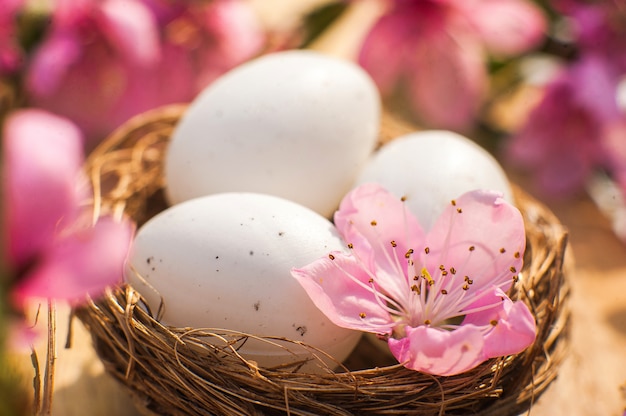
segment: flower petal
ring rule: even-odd
[[[30,109],[13,112],[7,120],[4,131],[4,177],[6,212],[5,212],[9,238],[9,259],[15,267],[19,267],[51,241],[60,221],[71,222],[77,214],[78,203],[86,196],[76,185],[83,162],[82,145],[82,136],[76,126],[68,120],[40,110]]]
[[[476,190],[464,194],[448,206],[439,218],[426,238],[432,252],[427,256],[423,256],[426,266],[431,273],[443,265],[446,270],[455,269],[454,277],[448,275],[451,286],[443,288],[449,292],[462,288],[467,282],[466,277],[471,281],[469,293],[478,293],[494,285],[507,291],[522,267],[525,244],[525,231],[523,219],[519,210],[502,199],[499,192]]]
[[[347,256],[339,251],[331,254],[332,258],[322,258],[300,269],[293,268],[291,274],[300,283],[314,303],[332,322],[339,326],[352,329],[376,333],[390,333],[393,323],[391,316],[383,308],[373,291],[368,289],[370,276],[361,266],[353,256]]]
[[[463,325],[490,326],[494,327],[485,335],[485,343],[484,352],[486,357],[490,358],[519,353],[533,343],[536,337],[536,326],[535,319],[526,305],[522,301],[514,302],[500,289],[495,289],[491,295],[482,297],[479,301],[469,307],[472,308],[495,303],[498,306],[473,314],[468,314],[463,322]]]
[[[14,289],[14,300],[21,305],[28,298],[52,298],[80,302],[87,296],[96,296],[102,293],[105,287],[118,283],[122,277],[124,265],[135,227],[128,221],[118,222],[109,217],[103,217],[92,227],[79,229],[65,236],[61,236],[54,246],[46,252],[40,262]]]
[[[142,65],[157,64],[159,57],[159,35],[156,21],[148,8],[139,2],[124,0],[105,0],[100,7],[101,14],[100,24],[102,25],[103,35],[109,39],[114,47],[118,49],[129,61]]]
[[[407,62],[411,36],[415,23],[401,10],[382,16],[375,24],[367,35],[361,47],[358,58],[358,63],[368,72],[383,94],[390,94],[394,89],[398,80],[403,73]]]
[[[71,66],[77,62],[80,58],[82,53],[81,48],[80,41],[73,33],[65,32],[60,33],[51,33],[47,38],[35,52],[28,70],[26,82],[29,92],[43,96],[47,96],[53,93],[59,86],[63,79],[67,74]]]
[[[578,61],[557,74],[547,87],[542,100],[530,113],[527,121],[517,133],[512,137],[507,149],[507,158],[513,163],[531,171],[541,191],[549,198],[570,196],[583,189],[584,183],[594,168],[605,163],[605,155],[600,142],[604,136],[603,124],[618,119],[619,111],[615,98],[616,82],[611,76],[606,65],[596,59],[587,57]]]
[[[389,344],[390,350],[395,357],[408,368],[430,374],[448,376],[458,374],[469,370],[484,362],[486,358],[483,353],[483,338],[481,332],[475,326],[467,325],[454,331],[450,331],[424,326],[414,328],[408,327],[406,331],[406,337],[401,339],[389,338]]]
[[[23,320],[17,318],[13,318],[8,320],[6,341],[8,350],[23,353],[32,352],[33,346],[40,335],[38,331],[34,326],[30,326]],[[0,344],[0,348],[5,347]]]
[[[408,271],[406,255],[409,250],[416,252],[422,250],[424,246],[424,232],[414,216],[408,210],[402,200],[389,192],[379,185],[372,183],[366,183],[352,190],[342,201],[339,208],[334,217],[335,224],[344,240],[352,245],[355,254],[376,276],[376,283],[382,287],[390,296],[399,301],[409,295],[408,285],[405,278]]]
[[[505,302],[503,313],[494,329],[485,336],[485,347],[484,352],[487,357],[496,357],[519,353],[528,347],[535,341],[537,333],[535,319],[528,307],[522,302],[519,301],[515,302]]]
[[[540,8],[530,1],[518,0],[466,0],[458,3],[461,12],[473,23],[475,28],[481,35],[483,40],[492,53],[499,55],[516,55],[538,46],[543,41],[547,28],[547,21]]]
[[[473,123],[486,92],[487,78],[484,66],[484,50],[477,36],[466,28],[447,25],[438,31],[426,32],[413,43],[412,61],[407,64],[412,69],[407,76],[409,98],[415,113],[423,123],[435,127],[457,130],[463,130]]]

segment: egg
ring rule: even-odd
[[[348,356],[360,338],[360,332],[336,326],[316,307],[297,281],[290,274],[291,267],[301,267],[335,250],[342,250],[345,246],[331,222],[308,208],[279,197],[253,193],[222,193],[191,200],[172,206],[151,219],[138,230],[129,259],[126,280],[145,297],[152,310],[156,311],[163,299],[164,311],[161,320],[163,324],[177,327],[220,328],[261,336],[281,337],[303,342],[326,352],[340,362]],[[265,342],[249,339],[238,350],[245,358],[267,367],[312,357],[309,350],[288,344],[293,353]]]
[[[417,217],[425,230],[430,229],[445,207],[454,199],[468,191],[476,189],[488,189],[502,192],[505,200],[512,203],[513,197],[510,183],[502,167],[489,152],[470,139],[454,132],[443,130],[428,130],[410,133],[394,139],[383,146],[369,160],[356,181],[356,185],[368,182],[377,182],[398,197],[406,197],[407,208]]]
[[[223,192],[250,192],[271,194],[295,201],[327,217],[333,213],[342,197],[351,187],[359,172],[374,149],[377,141],[380,118],[380,98],[374,83],[364,70],[351,62],[312,51],[293,50],[268,54],[237,67],[208,86],[191,104],[174,130],[164,163],[167,198],[173,204],[204,195]]]

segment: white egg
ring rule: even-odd
[[[445,207],[454,199],[468,191],[476,189],[488,189],[502,192],[506,201],[513,202],[512,190],[508,179],[503,169],[494,157],[486,150],[470,139],[454,132],[442,130],[431,130],[410,133],[395,139],[381,147],[364,168],[356,183],[377,182],[399,197],[405,196],[408,208],[415,215],[426,230],[430,229]]]
[[[335,250],[342,250],[345,246],[331,222],[309,209],[282,198],[254,193],[223,193],[195,199],[173,206],[154,217],[141,227],[135,238],[126,277],[128,282],[146,298],[151,308],[156,312],[162,297],[164,306],[163,323],[174,327],[222,328],[260,336],[277,336],[303,342],[321,349],[340,361],[347,357],[360,338],[360,332],[341,328],[333,324],[313,303],[297,281],[290,274],[291,267],[301,267]],[[295,355],[267,343],[249,340],[238,350],[245,358],[256,361],[262,366],[271,366],[310,357],[309,351],[290,346]]]
[[[291,51],[268,54],[236,68],[215,81],[194,100],[174,131],[165,162],[166,194],[172,204],[208,194],[223,192],[251,192],[271,194],[295,201],[327,217],[333,213],[342,197],[352,186],[360,170],[374,149],[378,137],[380,113],[380,99],[374,83],[362,69],[351,62],[309,51]]]

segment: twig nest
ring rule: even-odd
[[[524,219],[527,240],[521,279],[508,293],[511,299],[525,303],[536,319],[537,340],[522,353],[487,360],[468,372],[452,376],[433,376],[405,368],[401,364],[388,362],[364,336],[340,369],[333,371],[324,363],[324,353],[299,341],[297,331],[294,339],[280,338],[284,348],[293,349],[308,347],[323,373],[309,372],[298,363],[267,368],[241,356],[241,345],[249,341],[274,342],[276,338],[226,329],[169,326],[161,322],[159,312],[160,300],[148,299],[154,296],[153,289],[133,284],[114,288],[104,297],[77,310],[76,314],[92,334],[96,351],[110,374],[124,384],[135,397],[142,413],[153,415],[345,415],[417,414],[424,415],[515,415],[527,410],[556,376],[566,350],[568,314],[567,301],[569,293],[563,266],[567,234],[555,216],[540,203],[514,187],[515,201]],[[163,159],[174,127],[186,109],[176,105],[141,115],[124,125],[91,154],[86,167],[95,189],[96,214],[124,211],[141,225],[167,208],[164,192]],[[255,248],[242,245],[243,253],[235,256],[251,257],[249,251]],[[207,254],[206,266],[214,267],[216,259]],[[138,260],[147,268],[148,252]],[[254,302],[248,306],[254,311]]]

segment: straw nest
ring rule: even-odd
[[[516,415],[529,408],[555,377],[566,351],[568,311],[567,305],[568,287],[563,269],[567,235],[555,216],[543,205],[517,188],[515,197],[526,222],[527,245],[523,278],[512,290],[511,298],[524,300],[536,317],[538,330],[537,341],[521,354],[493,359],[464,374],[448,377],[437,377],[409,370],[391,361],[365,338],[345,363],[334,371],[327,369],[314,374],[300,372],[298,363],[278,368],[262,368],[240,356],[236,349],[251,336],[272,343],[272,338],[221,330],[164,327],[158,320],[159,305],[147,305],[141,294],[126,284],[113,289],[75,312],[92,335],[95,348],[107,371],[127,387],[135,398],[140,412],[149,415],[406,415],[468,415]],[[139,116],[125,124],[95,150],[86,163],[94,187],[96,215],[126,213],[140,225],[167,206],[163,198],[162,159],[172,130],[186,107],[181,105],[162,108]],[[385,120],[382,127],[384,140],[403,130],[405,126]],[[287,341],[296,348],[309,348],[296,341]],[[311,348],[315,360],[325,354]]]

